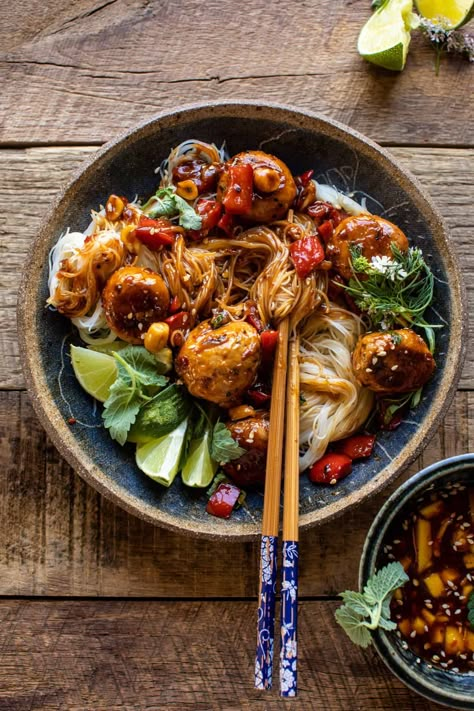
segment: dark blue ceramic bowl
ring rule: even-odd
[[[377,515],[368,533],[362,555],[359,576],[359,586],[362,590],[370,576],[379,568],[387,533],[395,518],[407,507],[428,490],[442,488],[448,483],[474,483],[474,452],[443,460],[424,469],[409,479],[391,495]],[[448,706],[452,708],[474,710],[474,672],[458,673],[429,667],[426,661],[417,662],[417,655],[402,646],[402,640],[394,633],[389,633],[377,629],[373,636],[374,646],[385,663],[394,674],[410,688],[431,700]]]
[[[56,200],[33,246],[25,268],[19,299],[19,336],[25,375],[35,410],[58,449],[84,479],[118,504],[151,522],[200,536],[250,539],[259,533],[262,510],[262,494],[252,493],[247,496],[247,506],[235,512],[228,522],[206,515],[204,497],[182,485],[179,479],[168,489],[161,488],[135,467],[133,447],[117,445],[100,425],[100,411],[95,411],[90,397],[80,388],[73,375],[66,347],[72,337],[69,321],[44,307],[47,294],[48,252],[65,228],[84,230],[89,221],[90,210],[103,203],[111,192],[128,196],[148,196],[157,188],[155,169],[174,146],[191,137],[220,144],[225,140],[230,153],[259,147],[284,159],[295,174],[313,168],[317,178],[361,199],[368,195],[368,209],[394,221],[408,234],[412,244],[422,247],[436,277],[435,310],[428,318],[444,325],[437,335],[437,372],[425,389],[423,399],[413,416],[394,433],[381,433],[375,457],[357,465],[353,474],[335,487],[314,486],[304,475],[301,480],[300,521],[302,529],[326,520],[355,505],[384,486],[412,461],[433,434],[453,395],[461,368],[465,338],[464,297],[459,272],[442,220],[418,182],[399,166],[389,153],[351,129],[311,113],[272,105],[241,102],[197,105],[159,115],[104,146],[83,165]],[[78,421],[73,427],[67,424],[71,415]]]

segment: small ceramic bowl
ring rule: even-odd
[[[75,380],[68,355],[70,340],[76,338],[67,319],[46,308],[49,251],[66,228],[84,230],[90,220],[90,210],[105,202],[109,194],[146,197],[156,191],[157,183],[156,169],[174,146],[186,139],[193,138],[226,145],[231,155],[243,150],[259,148],[283,158],[295,175],[312,168],[317,179],[354,195],[356,200],[367,201],[367,209],[397,223],[409,236],[411,244],[422,248],[435,277],[434,309],[428,312],[428,321],[443,324],[437,332],[436,373],[424,390],[422,402],[410,418],[394,432],[382,432],[378,438],[376,456],[358,464],[353,473],[334,487],[313,485],[305,475],[300,480],[300,527],[305,528],[327,520],[356,505],[386,485],[414,459],[434,433],[455,392],[465,349],[465,298],[460,273],[442,219],[416,179],[407,173],[388,152],[349,128],[315,114],[286,107],[252,102],[216,102],[185,107],[158,115],[110,142],[87,160],[56,199],[33,245],[25,267],[19,295],[19,338],[23,365],[33,406],[57,448],[85,480],[124,508],[152,523],[195,535],[231,539],[251,539],[260,533],[263,499],[260,493],[249,492],[245,504],[227,521],[206,514],[204,495],[184,486],[179,478],[166,490],[136,469],[133,446],[120,447],[103,428],[99,410]]]
[[[370,576],[379,568],[388,531],[395,518],[428,490],[442,488],[449,483],[474,483],[474,452],[440,461],[422,470],[408,480],[391,495],[379,512],[368,533],[362,555],[359,576],[359,584],[361,591]],[[390,670],[404,683],[409,687],[432,701],[458,709],[474,710],[474,672],[458,673],[429,667],[425,660],[417,661],[417,655],[409,649],[405,649],[400,638],[393,633],[387,633],[379,629],[373,633],[373,642],[377,651]]]

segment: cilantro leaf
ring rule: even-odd
[[[335,616],[336,620],[350,638],[352,642],[364,648],[368,647],[371,643],[371,636],[370,632],[365,625],[363,617],[346,605],[343,605],[336,610]]]
[[[468,614],[468,619],[471,629],[474,630],[474,591],[471,591],[470,595],[469,596],[467,604]]]
[[[179,215],[179,224],[186,229],[195,230],[199,230],[202,225],[202,219],[188,202],[177,194],[173,187],[159,188],[156,193],[143,207],[144,213],[153,218],[161,216],[171,217]]]
[[[142,399],[138,390],[132,385],[127,384],[119,377],[113,384],[110,389],[108,398],[104,404],[103,418],[105,427],[109,430],[110,436],[122,445],[125,443],[129,429],[134,422],[142,404]]]
[[[392,593],[407,582],[408,578],[400,562],[393,562],[376,572],[367,582],[362,593],[358,592],[348,591],[341,593],[343,604],[335,613],[336,620],[343,628],[353,642],[363,647],[367,647],[371,641],[370,631],[379,627],[386,630],[392,630],[396,629],[396,623],[390,619],[390,604]]]
[[[238,445],[223,422],[218,421],[214,426],[211,449],[211,456],[218,463],[223,464],[238,458],[244,454],[246,450]]]
[[[126,382],[130,382],[133,380],[139,385],[146,387],[153,386],[163,388],[167,383],[169,379],[162,375],[163,368],[163,364],[156,360],[153,354],[147,351],[144,347],[130,345],[113,354],[119,365],[119,373],[121,378]]]

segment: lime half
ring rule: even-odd
[[[113,356],[91,350],[81,347],[71,346],[71,359],[74,372],[77,379],[85,391],[101,402],[105,402],[108,396],[110,387],[116,379],[118,374],[117,362]]]
[[[412,11],[413,5],[411,0],[390,0],[378,9],[369,19],[361,30],[358,41],[358,52],[366,60],[378,66],[398,72],[404,68],[410,41],[410,30],[417,28],[419,20]]]
[[[473,0],[415,0],[415,4],[418,11],[422,16],[436,24],[438,24],[445,29],[453,29],[461,26],[468,22],[474,15],[474,4]]]

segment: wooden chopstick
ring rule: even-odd
[[[289,319],[285,318],[279,325],[279,338],[274,363],[267,458],[260,556],[260,578],[256,656],[255,663],[255,687],[259,689],[270,689],[272,685],[272,671],[273,661],[277,552],[280,506],[281,480],[285,414],[285,399],[288,353]]]
[[[295,334],[291,339],[289,348],[288,379],[286,398],[285,474],[284,481],[282,574],[281,605],[281,640],[280,663],[280,695],[286,697],[296,696],[297,691],[297,616],[298,594],[298,530],[299,508],[299,420],[300,386],[298,354],[299,350],[299,337]]]

